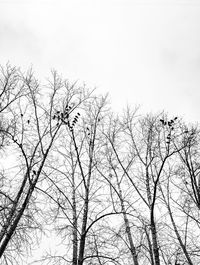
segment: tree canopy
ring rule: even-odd
[[[112,111],[107,95],[97,95],[95,91],[77,83],[71,83],[63,78],[54,70],[44,86],[35,78],[32,69],[24,73],[19,69],[8,64],[0,69],[0,236],[0,264],[67,264],[80,265],[84,264],[155,265],[197,265],[200,261],[200,148],[200,136],[199,125],[186,124],[176,112],[172,118],[165,112],[141,115],[137,107],[126,107],[123,112],[117,114]],[[44,242],[50,241],[50,246],[46,247]],[[35,254],[41,248],[40,254]]]

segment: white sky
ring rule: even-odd
[[[8,61],[17,66],[22,66],[25,70],[32,64],[37,75],[44,80],[50,73],[50,69],[54,68],[65,77],[73,81],[77,79],[84,82],[90,87],[96,87],[99,93],[109,92],[115,109],[120,109],[128,103],[134,106],[138,104],[142,105],[142,110],[158,112],[164,109],[172,115],[184,116],[187,121],[198,121],[200,114],[199,102],[200,98],[200,1],[162,0],[155,1],[113,0],[86,0],[78,1],[74,0],[18,1],[0,0],[0,63],[4,64]]]
[[[77,79],[84,82],[91,88],[96,87],[99,93],[109,92],[113,105],[116,110],[120,109],[128,103],[134,106],[140,104],[143,110],[156,112],[166,110],[172,115],[185,117],[186,121],[199,121],[200,113],[200,13],[200,0],[196,1],[190,0],[186,1],[166,0],[149,1],[135,0],[62,0],[26,0],[22,1],[16,0],[0,0],[0,64],[4,64],[9,61],[12,65],[20,66],[25,69],[32,65],[37,75],[44,81],[49,75],[52,68],[58,70],[63,76],[73,81]]]

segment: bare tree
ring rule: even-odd
[[[10,125],[8,130],[2,130],[10,142],[10,148],[7,152],[7,155],[15,153],[15,157],[13,162],[15,165],[15,170],[12,172],[8,170],[4,176],[5,179],[10,181],[10,188],[3,183],[1,191],[1,195],[4,199],[1,208],[1,212],[0,249],[0,256],[6,264],[11,249],[15,249],[20,253],[22,245],[28,240],[27,231],[33,230],[33,227],[40,230],[40,226],[36,221],[36,214],[38,210],[31,204],[34,197],[34,191],[37,184],[43,182],[42,172],[53,145],[63,127],[63,122],[59,115],[61,111],[60,107],[64,108],[68,104],[74,104],[69,111],[71,114],[77,107],[73,102],[75,97],[79,106],[88,95],[84,88],[77,88],[59,77],[56,72],[52,72],[53,80],[50,80],[45,92],[41,91],[39,83],[34,77],[31,70],[26,74],[19,74],[14,76],[14,80],[5,82],[10,85],[10,90],[13,86],[20,85],[19,91],[22,87],[26,92],[26,96],[21,98],[18,92],[12,96],[17,101],[14,109],[12,105],[8,110],[9,102],[2,108],[7,109],[8,121]],[[7,80],[9,80],[9,76],[7,72]]]
[[[137,109],[132,111],[128,108],[120,117],[110,112],[106,97],[96,96],[84,86],[80,86],[76,83],[72,84],[61,78],[54,70],[46,86],[42,86],[35,78],[31,69],[26,73],[8,65],[0,70],[0,151],[2,155],[0,167],[0,252],[1,264],[22,264],[24,252],[31,250],[33,245],[38,243],[43,231],[51,233],[60,244],[58,250],[54,250],[41,258],[36,256],[35,262],[46,264],[71,264],[75,265],[90,264],[131,264],[138,265],[147,264],[151,265],[198,264],[200,247],[199,243],[200,229],[200,177],[199,150],[200,134],[198,126],[187,126],[176,117],[170,120],[165,113],[142,116],[137,115]]]
[[[179,259],[186,260],[187,264],[195,264],[197,255],[199,248],[198,240],[199,234],[199,214],[197,210],[199,207],[199,202],[198,198],[199,194],[198,187],[198,177],[199,172],[198,163],[199,151],[198,153],[199,137],[199,132],[197,127],[187,126],[183,123],[179,123],[178,126],[179,135],[173,142],[174,145],[178,152],[174,163],[170,167],[168,171],[168,179],[165,187],[160,187],[165,204],[168,210],[172,226],[178,242],[179,244]]]
[[[101,131],[107,111],[107,104],[106,97],[91,97],[72,115],[63,118],[61,112],[61,119],[66,129],[60,137],[56,147],[54,149],[54,155],[56,163],[50,165],[45,174],[47,183],[46,188],[42,190],[38,187],[44,195],[48,198],[52,206],[49,212],[50,214],[49,219],[54,220],[55,228],[59,235],[62,235],[62,241],[68,247],[68,252],[62,250],[60,255],[48,253],[43,260],[61,263],[67,261],[75,265],[79,265],[84,263],[89,264],[95,260],[103,265],[108,260],[112,261],[114,264],[118,264],[118,255],[113,252],[113,240],[109,239],[109,229],[107,229],[109,217],[120,213],[113,212],[105,197],[106,195],[105,183],[102,182],[102,177],[97,169],[101,168],[101,151],[103,144],[103,137]],[[65,257],[65,261],[58,257],[60,256]]]
[[[120,133],[121,135],[117,142],[121,141],[123,143],[119,151],[114,141],[113,135],[108,137],[110,145],[115,155],[115,157],[120,168],[123,172],[127,179],[134,188],[135,192],[135,198],[137,198],[143,206],[140,207],[140,215],[143,215],[143,219],[147,219],[145,208],[147,208],[149,212],[149,225],[151,233],[151,239],[146,232],[146,234],[149,247],[150,260],[151,264],[161,265],[159,249],[161,249],[156,223],[156,214],[161,219],[161,215],[158,214],[156,209],[156,202],[159,202],[159,185],[165,178],[166,173],[165,170],[166,166],[179,151],[181,151],[184,145],[179,146],[178,148],[172,143],[177,136],[178,133],[176,129],[176,125],[177,117],[170,120],[163,114],[155,116],[149,115],[143,118],[137,119],[135,111],[131,112],[129,108],[120,122],[121,126]]]
[[[108,120],[108,126],[104,128],[105,144],[105,152],[104,156],[107,159],[103,160],[104,164],[104,171],[99,171],[105,180],[106,180],[110,187],[111,203],[113,206],[114,211],[118,212],[122,212],[125,229],[125,233],[127,237],[128,242],[126,242],[126,247],[128,246],[133,262],[133,264],[138,265],[138,255],[132,234],[130,221],[128,215],[129,210],[130,206],[129,204],[127,205],[128,198],[123,195],[124,191],[127,194],[128,189],[123,180],[124,180],[125,176],[125,172],[118,167],[118,162],[115,155],[120,145],[118,141],[122,130],[118,117],[114,118],[114,115],[111,115]],[[134,161],[134,156],[129,160],[124,162],[126,170],[128,171]],[[116,234],[117,237],[123,237],[119,231],[121,231],[121,227]],[[114,193],[117,196],[114,200]],[[112,144],[112,148],[110,148],[110,143]],[[120,205],[120,209],[118,209],[118,204]],[[115,148],[115,152],[113,152],[113,148]],[[121,143],[123,146],[123,141]],[[130,193],[133,191],[131,189]]]

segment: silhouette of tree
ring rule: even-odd
[[[112,211],[112,209],[105,198],[105,187],[98,169],[101,168],[101,158],[100,154],[103,146],[103,138],[101,132],[102,126],[104,126],[104,119],[107,112],[106,107],[106,97],[101,97],[97,98],[93,97],[85,102],[80,110],[72,115],[67,116],[63,121],[66,127],[66,131],[61,135],[54,152],[55,159],[57,163],[49,165],[49,169],[46,172],[46,189],[40,191],[49,199],[49,204],[53,204],[52,209],[47,209],[49,220],[54,220],[54,228],[61,237],[62,241],[67,247],[68,251],[58,255],[50,253],[43,257],[43,262],[49,263],[60,262],[60,264],[64,264],[66,260],[73,265],[95,262],[103,263],[110,260],[117,265],[119,257],[114,246],[113,241],[109,236],[108,221],[110,217],[120,214]]]
[[[71,84],[53,71],[51,77],[45,86],[41,85],[30,70],[24,73],[19,69],[8,65],[0,68],[0,152],[1,156],[0,173],[0,264],[24,264],[24,256],[30,255],[32,249],[38,244],[45,233],[51,234],[59,246],[35,258],[35,263],[44,264],[71,264],[75,265],[104,264],[126,265],[131,263],[137,265],[199,264],[200,237],[200,162],[200,135],[199,126],[187,125],[177,117],[168,117],[166,113],[139,115],[137,110],[128,108],[121,114],[112,113],[106,96],[96,96],[84,86],[79,86],[76,82]]]
[[[7,123],[9,124],[7,128],[1,131],[9,142],[9,147],[5,152],[15,166],[15,170],[12,171],[7,168],[2,168],[2,177],[1,190],[0,233],[0,257],[6,265],[8,260],[11,260],[23,253],[22,249],[31,247],[31,242],[33,238],[28,237],[31,230],[40,231],[41,227],[37,220],[39,210],[36,203],[37,199],[35,191],[37,183],[42,183],[43,179],[42,173],[53,146],[59,136],[59,132],[63,130],[64,124],[59,115],[56,116],[56,122],[52,119],[58,107],[64,106],[73,102],[73,107],[70,111],[72,114],[79,105],[91,94],[82,87],[75,87],[75,84],[71,85],[65,80],[61,79],[56,72],[52,72],[52,77],[45,91],[42,91],[38,81],[35,79],[31,70],[24,74],[9,66],[6,70],[2,70],[2,74],[5,79],[1,78],[2,90],[2,96],[1,113],[6,112]]]

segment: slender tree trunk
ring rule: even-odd
[[[156,227],[154,219],[154,213],[152,208],[151,210],[150,225],[152,238],[153,250],[154,255],[154,259],[155,265],[160,265],[159,249],[158,246],[157,238],[157,234]]]
[[[132,238],[130,226],[129,222],[125,209],[124,202],[122,197],[122,193],[119,181],[118,180],[118,176],[117,178],[117,183],[119,191],[119,196],[122,210],[123,214],[124,221],[126,229],[126,232],[129,242],[130,247],[129,245],[130,250],[134,265],[139,265],[137,257],[136,249]]]
[[[146,181],[147,197],[149,205],[150,211],[150,227],[152,239],[153,250],[154,258],[154,264],[156,265],[160,265],[159,248],[158,249],[157,235],[156,226],[154,218],[154,213],[155,199],[152,199],[151,191],[150,187],[150,183],[149,177],[150,179],[148,168],[148,166],[146,166]],[[156,190],[154,187],[154,195]],[[154,185],[156,185],[155,183]]]
[[[145,234],[146,234],[149,247],[149,251],[150,255],[151,265],[154,265],[154,260],[152,247],[151,240],[149,236],[149,234],[147,230],[146,225],[144,229],[145,229]]]
[[[4,252],[16,229],[21,218],[22,217],[25,210],[29,202],[31,196],[36,184],[36,181],[29,189],[25,199],[24,200],[23,205],[22,203],[21,209],[20,209],[15,217],[13,222],[11,223],[9,228],[8,228],[4,238],[3,239],[0,246],[0,258],[1,258]]]
[[[173,215],[171,209],[169,205],[167,205],[170,217],[175,233],[180,245],[185,256],[189,265],[193,265],[193,262],[192,262],[185,246],[180,236],[174,220]]]
[[[82,226],[80,243],[79,248],[79,250],[78,265],[82,265],[83,263],[85,247],[86,237],[86,232],[88,216],[89,202],[90,180],[91,182],[92,170],[93,159],[94,147],[96,131],[96,124],[95,126],[92,139],[90,140],[89,147],[89,158],[88,173],[87,184],[85,181],[86,186],[85,187],[85,193],[84,208]],[[80,159],[79,162],[79,163],[82,174],[82,177],[85,179],[80,161]],[[79,159],[79,156],[77,152],[77,157]],[[76,144],[74,140],[75,145],[76,149]],[[77,151],[79,149],[77,149],[75,150]]]
[[[139,265],[137,257],[136,249],[134,245],[132,237],[130,228],[129,221],[125,212],[124,210],[123,213],[124,219],[126,230],[126,231],[128,238],[130,246],[130,249],[132,257],[134,264],[135,265]]]
[[[11,209],[7,218],[6,223],[3,227],[0,232],[0,243],[1,243],[3,239],[8,232],[9,228],[10,225],[11,227],[12,221],[13,219],[16,212],[16,211],[18,204],[19,201],[22,195],[28,178],[29,172],[29,170],[27,170],[27,173],[25,175],[20,188],[16,196],[16,197],[13,202],[13,205]]]
[[[83,263],[84,253],[85,247],[86,235],[86,231],[88,215],[88,207],[89,203],[88,196],[89,198],[88,193],[88,192],[87,190],[85,201],[83,217],[81,233],[81,237],[79,246],[79,250],[78,265],[82,265]]]
[[[26,208],[27,208],[29,202],[36,185],[39,177],[40,175],[51,147],[53,143],[53,141],[58,131],[58,128],[57,130],[52,138],[52,139],[45,153],[42,161],[39,168],[36,176],[34,180],[31,182],[25,198],[24,199],[23,203],[19,211],[18,210],[16,215],[11,222],[10,222],[3,239],[0,245],[0,258],[1,258],[5,250],[15,231],[18,225],[18,224],[22,217]],[[22,193],[24,188],[22,184],[20,191]],[[19,196],[21,196],[21,194],[16,195]],[[25,181],[26,180],[22,181],[25,182]]]
[[[78,247],[77,229],[77,218],[76,205],[76,201],[75,186],[74,179],[74,175],[73,173],[72,180],[72,196],[73,210],[72,208],[73,212],[73,263],[71,264],[76,265],[77,265],[77,261]]]

